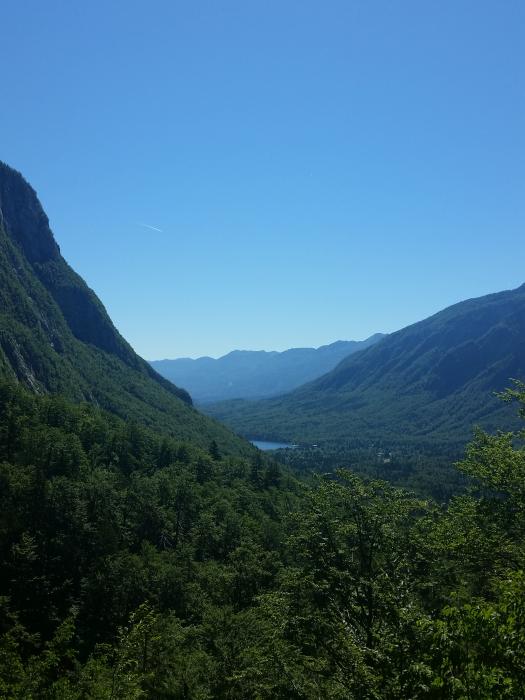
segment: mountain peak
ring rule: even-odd
[[[190,407],[192,402],[188,393],[157,374],[146,361],[139,357],[114,326],[102,303],[84,281],[64,260],[51,232],[48,219],[34,190],[19,172],[0,162],[0,380],[18,381],[37,393],[59,393],[73,400],[92,402],[121,416],[166,429],[172,434],[185,439],[192,436],[201,444],[207,445],[212,438],[225,445],[236,444],[240,450],[246,449],[226,429],[213,423]]]
[[[34,263],[40,263],[60,259],[60,250],[49,227],[49,220],[43,209],[35,191],[19,172],[0,161],[0,221],[6,232],[22,249],[29,262]]]

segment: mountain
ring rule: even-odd
[[[195,359],[186,358],[160,360],[150,362],[151,366],[163,376],[176,384],[185,387],[197,402],[206,403],[235,398],[261,398],[285,393],[330,371],[344,358],[377,342],[383,335],[378,333],[363,341],[339,341],[317,348],[295,348],[282,352],[251,351],[235,350],[217,359],[206,357]]]
[[[139,357],[117,331],[102,304],[95,294],[64,260],[51,232],[48,219],[33,189],[18,172],[0,162],[0,378],[16,380],[38,394],[59,393],[75,401],[87,401],[122,416],[165,431],[175,437],[204,445],[215,439],[223,448],[230,447],[241,451],[248,448],[228,430],[196,411],[188,393],[164,379]]]
[[[458,303],[420,322],[387,336],[368,349],[344,360],[332,371],[284,396],[255,402],[229,402],[206,407],[209,414],[223,420],[242,434],[267,439],[315,442],[326,440],[387,439],[399,442],[461,443],[468,438],[473,423],[491,429],[507,422],[507,408],[492,394],[508,385],[510,378],[525,378],[525,284],[516,289]]]

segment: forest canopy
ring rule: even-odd
[[[523,571],[525,520],[525,432],[476,433],[457,468],[473,481],[470,490],[441,505],[387,483],[341,470],[305,484],[276,462],[259,455],[247,460],[222,455],[215,444],[206,451],[156,434],[87,405],[73,405],[59,397],[37,397],[7,382],[0,386],[0,559],[0,698],[46,698],[522,698],[524,694],[525,582]],[[525,414],[525,386],[517,384],[503,394],[503,401],[518,402]]]

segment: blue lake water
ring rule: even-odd
[[[272,442],[268,441],[251,440],[252,444],[261,450],[266,451],[287,448],[293,448],[297,446],[289,443]]]

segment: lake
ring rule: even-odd
[[[267,441],[251,440],[250,442],[259,449],[265,451],[281,449],[288,448],[294,448],[298,446],[288,443],[273,442]]]

